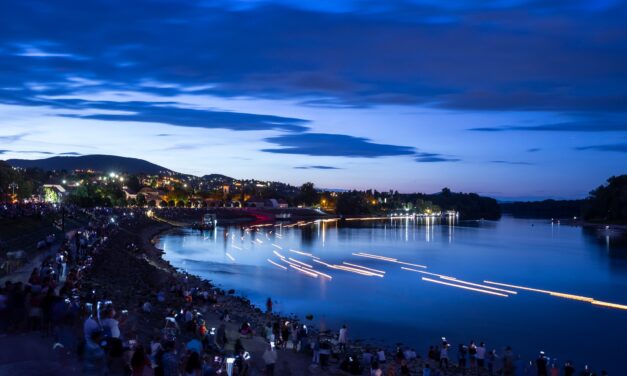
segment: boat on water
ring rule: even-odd
[[[290,220],[291,218],[291,213],[283,212],[282,212],[275,215],[275,220]]]
[[[201,222],[195,223],[193,227],[197,229],[203,230],[208,229],[214,229],[217,225],[217,218],[216,214],[212,213],[208,213],[203,215]]]

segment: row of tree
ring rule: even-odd
[[[607,184],[601,186],[591,191],[586,199],[576,200],[550,200],[527,202],[521,202],[501,203],[502,211],[516,217],[529,218],[568,218],[579,217],[591,222],[614,223],[627,223],[627,175],[621,175],[612,177],[607,180]]]
[[[590,192],[589,196],[585,201],[583,205],[583,218],[589,221],[593,221],[619,223],[627,223],[627,175],[621,175],[609,178],[606,185],[602,185]]]

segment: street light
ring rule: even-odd
[[[13,182],[9,184],[8,188],[12,190],[12,195],[15,195],[15,190],[20,188],[16,182]]]

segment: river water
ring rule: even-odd
[[[313,315],[315,325],[336,328],[347,323],[352,338],[364,339],[370,342],[403,343],[414,347],[424,357],[430,344],[437,344],[444,335],[454,346],[474,340],[486,342],[488,348],[500,351],[507,344],[527,359],[533,359],[541,349],[558,362],[573,360],[579,370],[587,363],[597,370],[604,368],[612,374],[627,374],[627,364],[621,359],[627,347],[627,310],[591,304],[591,300],[627,305],[627,247],[609,233],[550,223],[545,220],[526,220],[505,217],[499,221],[476,221],[391,219],[341,222],[321,221],[294,226],[240,227],[219,227],[213,231],[177,230],[160,236],[158,246],[165,251],[164,257],[174,265],[248,298],[261,308],[269,296],[276,300],[275,309],[285,314]],[[311,274],[307,269],[322,272],[331,277]],[[268,259],[288,269],[271,264]],[[339,269],[337,265],[356,269]],[[288,264],[304,267],[299,270]]]

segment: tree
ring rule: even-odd
[[[585,220],[611,222],[627,222],[627,175],[621,175],[619,176],[613,176],[607,180],[607,185],[601,186],[590,192],[589,196],[584,207],[584,216]]]
[[[137,176],[133,175],[126,178],[125,184],[128,188],[136,192],[141,188],[141,185]]]
[[[127,206],[137,206],[137,200],[134,198],[129,198],[127,201]]]
[[[168,202],[164,200],[161,200],[159,206],[162,208],[166,208],[168,206]]]
[[[175,207],[175,201],[173,200],[169,200],[167,203],[168,206],[171,207]]]
[[[46,202],[55,203],[59,202],[59,197],[56,191],[52,188],[45,188],[44,191],[44,201]]]
[[[303,184],[300,188],[298,199],[299,202],[307,206],[310,206],[319,203],[319,197],[318,193],[315,188],[313,183],[308,182]]]
[[[137,204],[139,207],[143,207],[146,206],[147,203],[145,195],[140,193],[136,196]]]
[[[148,206],[151,207],[156,207],[157,204],[155,200],[154,199],[149,201],[148,202]]]
[[[368,202],[364,193],[356,191],[352,191],[350,192],[345,192],[340,195],[337,200],[336,209],[337,213],[344,215],[353,215],[370,214],[372,206]]]

